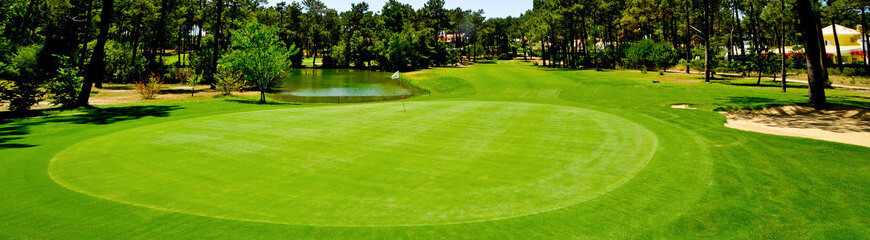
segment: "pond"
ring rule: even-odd
[[[283,84],[272,97],[281,101],[326,103],[361,102],[366,102],[392,100],[414,95],[417,91],[414,87],[409,86],[403,79],[391,79],[391,73],[360,70],[340,69],[296,69],[291,71],[292,75],[283,81]]]

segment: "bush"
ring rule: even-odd
[[[626,50],[626,60],[629,67],[639,69],[666,69],[674,66],[677,62],[677,52],[670,43],[655,43],[653,40],[645,39],[640,42],[634,44]]]
[[[842,72],[840,72],[838,68],[832,68],[829,70],[831,75],[840,75],[849,77],[860,76],[870,76],[870,71],[867,70],[869,69],[861,68],[844,68]]]
[[[170,82],[185,83],[187,83],[189,79],[195,75],[196,75],[192,69],[186,68],[173,68],[169,70],[169,72]]]
[[[240,73],[235,72],[221,68],[219,68],[216,77],[216,81],[215,88],[219,91],[224,95],[231,95],[233,91],[241,91],[245,86],[244,81]]]
[[[79,93],[81,89],[83,78],[78,76],[78,68],[74,67],[66,67],[58,69],[58,75],[49,81],[46,87],[48,91],[51,95],[48,96],[49,101],[56,105],[71,106],[75,105]]]
[[[511,53],[502,53],[498,55],[498,59],[501,60],[510,60],[514,59],[514,55]]]
[[[137,92],[145,99],[154,99],[156,95],[158,95],[163,84],[163,77],[156,73],[152,73],[151,76],[146,79],[141,80],[135,84]]]
[[[10,101],[10,111],[26,111],[42,100],[46,93],[42,88],[45,81],[42,77],[39,70],[38,61],[38,56],[41,49],[41,45],[33,45],[25,47],[19,48],[17,53],[13,57],[8,65],[2,64],[0,79],[4,79],[0,93],[0,98]]]
[[[193,97],[195,93],[195,89],[196,85],[200,84],[203,80],[203,79],[202,75],[197,74],[193,74],[193,76],[189,76],[185,81],[185,84],[191,87],[191,97]]]

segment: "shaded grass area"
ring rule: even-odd
[[[781,94],[778,88],[729,85],[723,80],[714,84],[706,84],[690,77],[629,72],[547,71],[516,62],[499,62],[465,68],[428,70],[409,77],[416,86],[431,90],[432,94],[411,99],[409,108],[416,102],[469,101],[497,104],[528,103],[581,108],[617,116],[650,131],[658,141],[649,163],[624,184],[602,196],[556,210],[526,216],[463,224],[393,227],[320,227],[240,221],[197,216],[129,205],[87,196],[57,185],[48,175],[49,161],[57,154],[75,144],[131,129],[156,129],[162,124],[174,125],[177,120],[208,128],[204,117],[255,125],[274,119],[268,117],[248,119],[221,118],[222,114],[267,114],[269,110],[284,111],[291,108],[299,116],[314,113],[306,111],[335,105],[257,105],[217,100],[163,104],[161,109],[118,110],[117,117],[107,113],[78,118],[74,112],[14,121],[0,125],[3,140],[0,144],[15,144],[25,146],[0,149],[0,192],[0,238],[55,239],[157,238],[188,239],[218,238],[299,239],[490,239],[644,238],[861,239],[870,237],[870,191],[870,148],[805,139],[766,135],[729,129],[722,126],[726,117],[712,111],[718,109],[749,109],[775,105],[806,104],[806,90],[798,87]],[[869,95],[863,92],[830,90],[831,102],[847,105],[867,105]],[[376,142],[385,131],[356,133],[328,140],[332,144],[353,146],[364,136]],[[429,125],[409,120],[391,126],[393,132],[413,132]],[[465,149],[443,152],[448,158],[459,161],[470,154],[493,154]],[[672,109],[670,104],[689,103],[700,110]],[[241,172],[231,166],[215,164],[214,171]],[[362,182],[350,179],[335,183],[352,190],[366,189],[342,185]],[[146,153],[169,158],[175,153],[157,151]],[[399,165],[377,165],[392,171],[400,171]],[[404,176],[416,182],[425,179],[418,174]],[[432,146],[421,144],[416,151],[426,153]],[[473,183],[480,175],[467,174],[466,180]],[[170,132],[184,134],[184,127],[173,127]],[[94,149],[113,139],[92,142]],[[174,197],[182,197],[189,192],[174,192]],[[372,104],[362,104],[350,108],[364,108]],[[480,137],[459,138],[471,142]]]

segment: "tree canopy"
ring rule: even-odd
[[[0,3],[0,63],[6,70],[2,76],[3,100],[32,103],[38,100],[21,101],[16,99],[27,96],[22,75],[11,74],[30,71],[26,68],[35,66],[33,80],[37,90],[46,90],[51,79],[77,79],[59,75],[85,77],[78,104],[86,105],[90,84],[100,89],[102,82],[133,83],[153,74],[164,75],[188,69],[202,75],[208,84],[214,84],[221,58],[233,51],[237,36],[253,21],[274,34],[269,42],[298,47],[281,62],[293,67],[351,68],[391,71],[409,71],[415,69],[475,62],[481,59],[537,59],[543,66],[565,68],[648,68],[648,64],[636,64],[636,55],[628,55],[630,47],[650,42],[673,48],[667,62],[682,62],[686,70],[703,68],[709,81],[713,73],[723,71],[757,75],[807,68],[806,59],[788,56],[806,56],[802,19],[797,12],[798,0],[533,0],[533,8],[519,16],[489,19],[481,9],[447,9],[444,0],[429,0],[419,9],[397,0],[388,0],[382,9],[371,9],[365,2],[349,3],[350,10],[342,12],[330,8],[319,0],[305,0],[268,6],[264,0],[10,0]],[[867,0],[832,0],[828,1],[809,1],[809,10],[817,13],[821,25],[837,24],[849,27],[867,26]],[[16,55],[39,48],[33,66],[17,64]],[[819,63],[825,69],[843,61],[843,56],[830,56]],[[869,27],[860,27],[865,42]],[[53,95],[49,92],[36,92],[38,96]],[[185,79],[168,79],[181,83]],[[855,54],[866,59],[867,54]]]

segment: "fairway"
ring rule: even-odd
[[[260,111],[175,121],[127,130],[82,142],[58,154],[48,168],[52,178],[63,186],[96,197],[152,208],[220,218],[304,225],[353,226],[390,226],[444,224],[500,219],[550,211],[597,197],[631,179],[650,159],[656,147],[656,137],[643,127],[616,116],[580,108],[549,105],[502,102],[444,102],[412,103],[410,112],[402,112],[400,106],[394,103],[333,107]]]
[[[808,139],[759,134],[726,128],[721,110],[805,103],[807,89],[794,87],[784,94],[776,87],[753,87],[707,83],[695,76],[596,71],[558,71],[512,60],[459,68],[437,68],[404,75],[410,83],[433,94],[414,97],[402,101],[356,104],[256,104],[228,99],[107,106],[9,122],[0,126],[0,239],[578,239],[658,239],[683,238],[766,239],[867,239],[870,235],[870,148]],[[865,93],[829,90],[831,102],[867,106]],[[673,104],[688,104],[698,109],[673,109]]]

